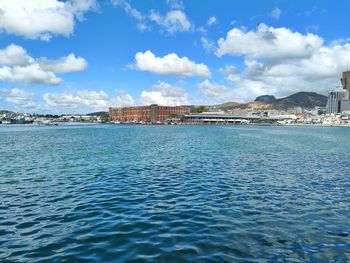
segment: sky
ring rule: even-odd
[[[85,113],[99,111],[107,111],[109,107],[118,107],[156,103],[162,105],[208,105],[233,101],[242,103],[251,101],[261,95],[273,95],[278,98],[302,91],[316,92],[325,95],[339,85],[342,71],[346,71],[350,53],[349,0],[234,0],[199,1],[193,0],[66,0],[0,0],[0,109],[34,113]]]

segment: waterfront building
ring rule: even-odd
[[[222,114],[218,113],[214,113],[202,112],[204,113],[192,114],[187,114],[183,116],[182,120],[184,124],[247,124],[251,123],[266,124],[271,124],[276,123],[279,121],[296,121],[296,116],[292,114],[286,115],[264,116],[240,116],[224,113]]]
[[[343,85],[339,87],[334,91],[330,92],[328,95],[328,99],[326,109],[328,114],[335,114],[350,111],[350,96],[349,98],[350,90],[350,71],[346,71],[342,73],[341,84]]]
[[[346,89],[350,95],[350,71],[346,71],[342,73],[341,83],[344,89]]]
[[[342,102],[341,100],[340,111],[342,113],[350,113],[350,100],[343,100]]]
[[[111,122],[130,123],[151,123],[153,124],[158,123],[164,123],[170,117],[177,116],[181,116],[190,112],[190,108],[185,106],[160,106],[156,104],[151,104],[153,105],[145,106],[119,107],[113,107],[109,108],[110,120]]]
[[[327,113],[340,113],[341,111],[341,107],[342,101],[344,101],[348,100],[349,94],[349,92],[341,87],[339,87],[334,91],[333,91],[328,94],[327,109]]]
[[[296,114],[302,114],[303,112],[303,108],[301,107],[294,107],[293,113]]]

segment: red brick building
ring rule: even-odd
[[[181,115],[188,114],[190,110],[190,107],[178,106],[158,106],[157,104],[153,104],[148,106],[139,106],[127,107],[115,108],[111,107],[109,110],[110,119],[112,122],[133,123],[164,123],[167,118],[173,115]]]

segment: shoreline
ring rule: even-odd
[[[263,127],[272,126],[277,126],[284,127],[288,126],[297,127],[346,127],[350,128],[350,124],[295,124],[297,123],[291,124],[281,124],[261,123],[239,124],[231,124],[217,123],[219,124],[211,123],[189,123],[167,124],[163,124],[129,123],[104,123],[88,122],[84,123],[78,122],[55,122],[55,125],[39,125],[34,123],[20,124],[1,124],[0,122],[0,127],[26,126],[27,127],[44,127],[57,126],[84,125],[122,125],[122,126],[126,125],[135,126],[133,125],[142,126],[192,126],[196,125],[205,126],[265,126]]]

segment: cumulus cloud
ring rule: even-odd
[[[188,95],[182,88],[174,86],[165,82],[159,81],[157,84],[153,85],[150,89],[146,91],[142,91],[140,98],[140,102],[145,105],[154,104],[164,105],[169,106],[176,106],[189,104],[188,99]]]
[[[184,7],[182,1],[168,0],[167,3],[170,9],[169,11],[163,14],[156,10],[150,10],[147,14],[143,14],[135,8],[126,0],[110,0],[114,6],[122,8],[126,13],[134,18],[137,22],[137,27],[141,32],[147,29],[151,29],[151,24],[157,25],[165,32],[170,34],[174,34],[178,32],[183,32],[190,31],[192,25],[187,16],[184,10]]]
[[[277,20],[279,19],[282,13],[281,9],[280,9],[277,7],[273,9],[270,14],[271,17]]]
[[[187,15],[181,10],[172,10],[168,12],[164,15],[161,15],[158,11],[152,10],[151,11],[149,17],[150,20],[154,22],[160,26],[169,33],[173,34],[177,32],[182,32],[189,31],[191,28],[191,24],[187,17]]]
[[[116,91],[117,95],[116,98],[111,101],[110,105],[114,107],[124,107],[133,105],[135,101],[131,95],[126,93],[126,92],[122,90],[118,90]]]
[[[233,100],[240,102],[245,102],[253,100],[256,96],[267,94],[272,94],[278,97],[286,96],[299,91],[312,91],[325,94],[337,85],[340,74],[346,67],[346,58],[350,56],[350,45],[348,41],[334,42],[325,46],[323,40],[320,36],[313,34],[302,34],[298,32],[294,32],[287,28],[277,28],[269,27],[264,24],[260,24],[256,31],[249,31],[242,29],[234,28],[228,32],[226,38],[219,39],[216,54],[219,57],[226,55],[239,57],[243,56],[245,68],[241,73],[233,66],[226,66],[220,69],[221,73],[225,74],[230,84],[229,91],[218,93],[208,93],[212,88],[220,86],[214,83],[206,82],[199,86],[207,92],[202,92],[203,97],[210,94],[218,100],[228,101]]]
[[[34,93],[24,91],[24,90],[16,88],[11,88],[13,89],[0,89],[0,94],[3,94],[4,98],[3,99],[7,102],[14,104],[16,108],[25,109],[32,109],[37,107],[33,100],[35,96]]]
[[[64,2],[56,0],[12,0],[10,1],[0,1],[0,31],[25,37],[31,39],[40,39],[46,41],[50,40],[54,35],[62,35],[68,37],[73,33],[75,22],[77,19],[82,21],[84,13],[97,7],[96,0],[69,0]]]
[[[35,63],[26,66],[22,66],[8,67],[9,66],[0,67],[0,80],[7,81],[16,81],[25,83],[30,84],[43,84],[56,85],[61,83],[63,81],[52,72],[48,71],[44,71],[44,70],[40,68],[39,64]]]
[[[218,41],[218,47],[215,54],[219,57],[226,55],[239,56],[244,55],[253,58],[280,59],[302,58],[310,56],[316,50],[322,46],[323,42],[322,38],[314,34],[309,33],[305,35],[298,32],[294,32],[287,28],[282,27],[278,28],[270,27],[264,24],[260,24],[256,31],[246,31],[238,28],[234,28],[227,33],[226,38],[220,38]]]
[[[20,66],[27,65],[33,62],[35,60],[34,59],[30,57],[25,49],[19,46],[12,44],[3,49],[0,49],[0,64],[5,65],[16,65]]]
[[[61,58],[57,60],[48,60],[47,58],[43,58],[39,59],[39,63],[42,69],[49,71],[60,73],[75,72],[85,70],[87,66],[87,63],[85,59],[80,57],[76,57],[73,53]]]
[[[342,71],[346,70],[346,58],[350,56],[350,44],[346,44],[344,45],[339,45],[322,47],[315,51],[309,58],[305,58],[294,60],[287,60],[276,63],[265,63],[254,60],[246,60],[246,71],[248,79],[262,83],[266,87],[271,87],[277,96],[284,96],[299,91],[312,91],[325,94],[330,90],[334,88],[339,82],[338,80]]]
[[[103,91],[98,91],[80,90],[74,93],[70,93],[65,91],[56,93],[46,93],[42,96],[44,100],[49,107],[56,107],[72,109],[89,109],[98,111],[101,110],[107,110],[109,106],[109,98],[107,94]]]
[[[45,108],[48,109],[57,108],[61,110],[67,110],[90,111],[106,111],[110,107],[123,107],[133,105],[134,101],[133,97],[129,94],[122,90],[117,90],[115,98],[110,98],[106,92],[102,91],[82,90],[74,91],[53,92],[55,93],[48,92],[43,95],[43,99],[45,103]]]
[[[134,100],[131,95],[121,90],[116,90],[116,96],[111,99],[109,98],[108,94],[103,91],[82,90],[74,91],[52,92],[45,93],[41,98],[42,100],[38,101],[38,97],[32,92],[28,92],[22,89],[13,88],[11,89],[0,89],[0,99],[14,106],[14,108],[25,110],[36,110],[52,112],[68,112],[73,110],[77,112],[92,111],[107,111],[110,106],[119,107],[129,106],[134,104]]]
[[[207,24],[208,25],[210,26],[216,24],[217,22],[217,20],[215,16],[213,16],[209,18]]]
[[[230,89],[224,85],[219,84],[217,83],[213,83],[206,79],[197,86],[200,95],[207,99],[211,101],[218,101],[229,100],[231,97],[231,89]]]
[[[195,76],[195,75],[203,77],[210,77],[211,74],[207,66],[203,64],[197,64],[186,57],[179,58],[176,53],[171,53],[162,57],[157,57],[149,50],[143,53],[139,51],[135,56],[135,64],[131,66],[136,69],[162,75],[190,76]]]
[[[273,92],[272,87],[268,86],[264,83],[260,81],[255,81],[247,79],[241,79],[237,85],[233,86],[228,86],[220,84],[206,80],[198,84],[197,88],[200,95],[204,98],[207,103],[220,103],[232,101],[242,103],[250,101],[263,94],[272,94],[268,92]]]
[[[57,77],[55,73],[63,73],[74,72],[84,70],[87,66],[86,60],[80,57],[76,57],[74,54],[70,54],[57,60],[50,60],[46,58],[42,58],[36,59],[28,55],[26,50],[22,47],[14,44],[11,44],[0,51],[0,81],[12,81],[30,84],[43,84],[56,85],[62,82],[61,78]]]
[[[225,67],[219,69],[219,70],[222,74],[226,75],[227,80],[232,81],[230,82],[236,83],[240,81],[241,79],[240,75],[238,74],[240,73],[238,69],[234,66],[230,65],[226,65]]]
[[[245,102],[253,100],[260,95],[271,94],[277,97],[287,96],[296,92],[303,91],[309,91],[326,94],[340,84],[339,79],[342,71],[346,70],[347,57],[350,57],[350,45],[349,40],[345,39],[331,42],[329,45],[324,45],[322,38],[316,35],[309,34],[303,35],[297,32],[293,32],[285,28],[273,28],[265,26],[263,29],[259,28],[256,32],[237,29],[234,38],[231,29],[226,40],[221,39],[220,44],[226,41],[225,45],[234,39],[236,41],[230,43],[234,46],[219,46],[218,50],[225,47],[228,52],[223,54],[235,56],[243,56],[245,69],[241,72],[235,67],[231,65],[220,68],[219,71],[224,74],[229,82],[228,86],[219,85],[208,81],[202,82],[199,86],[202,96],[215,98],[217,100],[222,102],[232,100],[240,102]],[[261,49],[260,51],[249,45],[249,41],[254,39],[258,42],[255,45]],[[286,42],[294,43],[294,47],[288,46],[282,47],[282,43]],[[270,32],[270,43],[266,39],[265,32]],[[289,36],[289,40],[285,42],[285,36]],[[269,46],[273,54],[265,48]],[[221,92],[212,92],[218,90]]]

